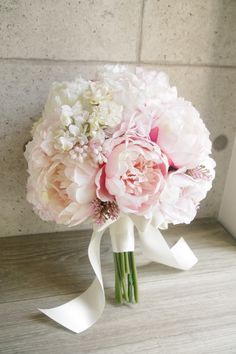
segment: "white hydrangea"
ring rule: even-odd
[[[108,86],[100,83],[101,82],[92,82],[91,80],[89,87],[90,88],[86,91],[85,91],[83,95],[85,99],[87,99],[91,105],[95,105],[100,104],[101,101],[106,100],[111,100],[112,98],[112,93]]]
[[[95,106],[93,111],[91,115],[94,125],[94,122],[98,122],[99,125],[103,126],[107,126],[112,128],[118,125],[120,122],[122,118],[122,114],[123,108],[121,105],[119,105],[112,101],[103,101],[97,106]]]

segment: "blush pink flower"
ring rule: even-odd
[[[126,213],[134,213],[137,215],[142,215],[148,218],[152,217],[152,211],[156,204],[165,184],[165,180],[168,169],[168,165],[166,157],[162,154],[158,146],[145,139],[133,138],[131,137],[126,140],[119,140],[108,157],[107,163],[99,170],[96,177],[97,193],[98,198],[104,201],[110,201],[115,200],[121,212]]]
[[[169,102],[168,104],[162,106],[158,113],[158,119],[154,120],[152,129],[150,135],[154,133],[154,129],[158,128],[158,132],[156,129],[156,140],[154,139],[174,166],[178,168],[184,167],[189,168],[193,168],[199,165],[201,161],[205,159],[207,155],[209,155],[211,151],[211,143],[209,137],[209,132],[205,126],[198,113],[191,103],[181,98]]]
[[[212,188],[212,182],[215,176],[215,161],[209,157],[201,164],[207,172],[207,177],[200,174],[193,175],[194,177],[189,175],[190,172],[184,168],[169,173],[165,187],[160,196],[160,201],[157,207],[157,215],[161,223],[164,219],[166,224],[170,223],[177,224],[184,223],[189,224],[195,217],[201,200],[205,199],[207,192]]]
[[[76,225],[86,220],[90,215],[90,203],[96,197],[94,180],[97,170],[91,164],[86,162],[78,164],[73,160],[63,154],[59,154],[52,156],[48,156],[40,147],[39,141],[35,140],[28,144],[26,149],[25,156],[28,162],[28,170],[30,175],[28,179],[27,188],[27,199],[33,206],[35,212],[45,221],[54,221],[59,224],[64,224],[70,226]]]

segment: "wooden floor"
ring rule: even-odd
[[[89,232],[26,236],[5,238],[0,238],[0,353],[7,354],[19,353],[52,354],[76,354],[81,353],[114,354],[136,353],[151,354],[221,354],[236,353],[236,241],[214,220],[205,219],[197,221],[190,226],[176,227],[165,233],[171,245],[179,236],[183,236],[199,259],[199,263],[190,271],[183,272],[145,260],[137,246],[137,258],[139,265],[140,304],[133,306],[118,306],[114,304],[112,252],[108,235],[105,236],[102,246],[102,263],[107,301],[106,307],[102,317],[92,328],[79,335],[73,334],[37,311],[37,307],[45,308],[60,304],[71,299],[88,287],[93,278],[93,274],[87,259],[87,246],[90,236]]]

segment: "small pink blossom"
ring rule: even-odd
[[[118,218],[119,214],[119,209],[115,201],[101,201],[100,199],[96,198],[91,203],[91,209],[92,217],[95,222],[96,223],[100,225],[104,224],[106,221],[111,220],[115,220]]]

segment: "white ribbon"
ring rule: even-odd
[[[113,252],[117,253],[122,252],[133,252],[134,250],[135,245],[134,236],[134,224],[131,219],[131,218],[125,215],[121,217],[115,222],[110,225],[110,234]]]
[[[38,309],[43,313],[58,323],[76,333],[81,333],[93,325],[100,318],[105,306],[105,296],[102,277],[100,258],[100,244],[102,236],[106,228],[110,227],[110,231],[113,250],[115,252],[123,252],[134,251],[134,234],[133,229],[135,224],[138,231],[140,239],[142,251],[150,260],[170,266],[178,269],[187,270],[197,263],[197,259],[182,237],[171,249],[168,245],[159,230],[155,228],[152,224],[143,217],[130,216],[123,216],[113,223],[108,223],[99,229],[95,227],[92,235],[88,250],[88,257],[96,276],[95,280],[83,294],[68,302],[60,306],[49,309]]]

